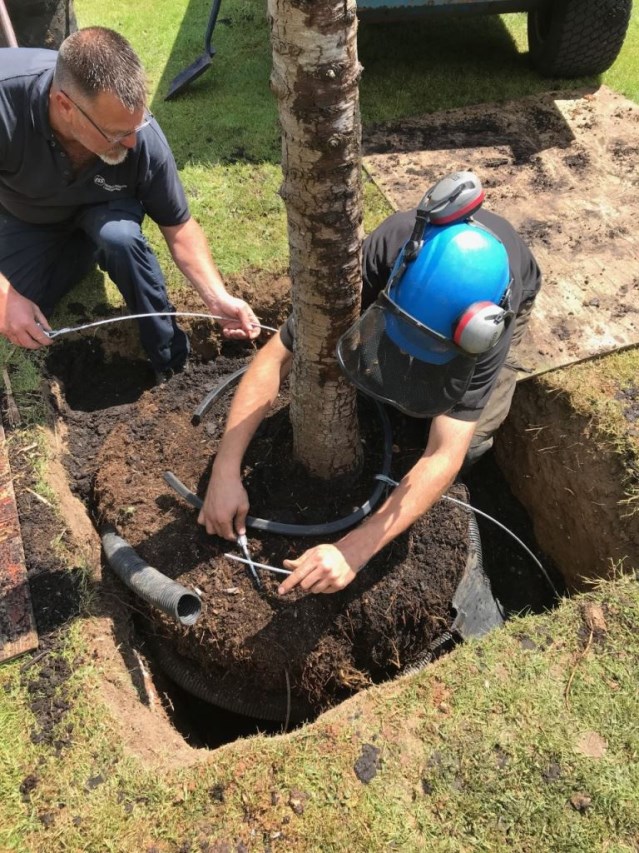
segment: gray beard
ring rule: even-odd
[[[111,153],[108,152],[98,155],[103,162],[108,165],[113,166],[121,164],[126,158],[128,154],[128,149],[122,146],[120,146],[119,150],[116,150]]]

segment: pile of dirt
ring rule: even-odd
[[[110,522],[150,565],[202,594],[203,615],[194,627],[182,627],[156,611],[146,610],[151,633],[198,667],[206,681],[225,684],[229,704],[239,711],[277,706],[283,719],[288,704],[299,717],[316,713],[371,683],[392,677],[413,661],[452,623],[451,602],[468,558],[468,516],[463,510],[442,502],[374,559],[347,589],[337,594],[315,596],[296,591],[283,598],[277,594],[278,577],[262,571],[262,588],[257,590],[245,567],[224,557],[225,552],[241,553],[233,543],[208,535],[196,522],[196,511],[169,489],[162,475],[170,469],[193,491],[203,496],[215,447],[223,429],[231,389],[223,394],[200,424],[192,424],[192,413],[210,390],[248,360],[250,347],[225,343],[215,361],[193,358],[187,371],[172,378],[168,384],[151,388],[144,364],[106,358],[98,339],[81,339],[59,347],[48,363],[61,388],[56,400],[68,428],[69,453],[67,463],[75,491],[90,505],[97,523]],[[370,497],[381,462],[381,422],[375,410],[362,403],[360,420],[367,451],[365,468],[354,482],[338,490],[309,477],[292,459],[292,437],[285,394],[256,437],[245,460],[245,479],[254,515],[287,522],[318,523],[345,516]],[[248,543],[256,561],[276,566],[327,538],[285,537],[251,530]],[[424,446],[423,426],[418,424],[415,447],[395,446],[392,475],[398,479]]]

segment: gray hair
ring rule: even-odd
[[[92,99],[102,92],[107,92],[116,96],[126,108],[132,111],[144,106],[146,102],[146,82],[144,70],[138,57],[127,40],[115,31],[101,27],[89,27],[74,32],[63,41],[60,47],[53,80],[59,89],[71,89]]]

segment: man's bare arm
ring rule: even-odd
[[[191,218],[178,226],[161,226],[160,229],[176,264],[185,277],[192,283],[210,312],[230,319],[220,321],[225,337],[233,339],[255,339],[260,333],[258,320],[249,305],[242,300],[231,296],[227,291],[218,269],[212,258],[205,234],[197,222]]]
[[[321,545],[308,550],[296,560],[285,561],[285,565],[295,571],[279,587],[280,594],[284,594],[299,584],[303,589],[315,592],[335,592],[347,586],[366,563],[387,544],[403,532],[419,517],[429,510],[453,482],[462,465],[474,432],[475,424],[442,415],[433,419],[425,452],[379,509],[334,545]]]
[[[241,481],[241,465],[244,454],[255,432],[277,398],[281,383],[290,370],[292,355],[282,344],[280,337],[276,335],[258,352],[239,385],[230,407],[224,434],[221,440],[213,467],[204,502],[198,518],[199,523],[205,526],[208,533],[214,533],[228,539],[234,539],[237,535],[245,532],[245,520],[249,510],[248,497]]]

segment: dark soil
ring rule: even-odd
[[[60,555],[60,549],[70,544],[68,530],[61,527],[59,519],[51,507],[36,499],[33,464],[27,452],[13,454],[12,471],[29,583],[30,596],[38,634],[38,650],[23,662],[15,676],[26,690],[28,706],[32,716],[29,732],[31,741],[60,759],[73,742],[74,726],[67,714],[73,707],[75,699],[71,681],[74,670],[81,664],[80,660],[70,660],[60,652],[64,645],[65,627],[79,614],[83,567],[68,564]],[[20,796],[27,804],[45,779],[40,764],[46,760],[41,752],[41,759],[23,779],[19,787]],[[54,821],[56,812],[41,806],[35,813],[42,823],[49,825]]]
[[[82,570],[79,566],[68,566],[59,553],[68,543],[68,531],[60,528],[60,523],[52,508],[38,500],[35,495],[36,486],[33,465],[28,453],[16,453],[11,461],[11,466],[20,521],[20,526],[28,574],[30,595],[39,636],[44,639],[78,614],[80,605],[80,581]]]
[[[423,151],[463,149],[481,139],[482,148],[509,149],[516,166],[526,165],[551,138],[553,145],[563,148],[568,148],[573,140],[565,121],[551,101],[545,102],[539,101],[530,111],[527,133],[517,133],[511,126],[485,111],[474,112],[467,109],[442,114],[444,119],[440,124],[430,116],[427,128],[421,118],[403,120],[399,124],[387,123],[369,126],[364,144],[367,155],[400,151]],[[425,189],[428,185],[428,180],[422,180]],[[501,165],[500,161],[489,165]]]
[[[95,608],[112,628],[115,656],[120,657],[143,706],[150,689],[163,698],[172,723],[190,745],[216,747],[238,737],[262,731],[279,731],[286,715],[293,721],[309,718],[366,685],[396,675],[452,623],[451,599],[467,556],[467,530],[464,515],[443,502],[422,524],[387,548],[347,591],[337,596],[276,596],[277,577],[261,573],[265,591],[257,593],[243,567],[222,557],[225,551],[240,554],[234,544],[209,536],[196,523],[196,512],[166,486],[161,474],[169,468],[201,496],[206,486],[213,449],[222,427],[231,389],[196,427],[191,416],[211,388],[251,356],[252,347],[219,344],[205,324],[189,330],[197,355],[189,371],[157,389],[147,365],[137,354],[134,331],[123,323],[96,337],[77,336],[58,343],[49,351],[45,387],[49,387],[54,429],[62,448],[69,485],[96,519],[109,519],[150,563],[189,586],[196,585],[204,594],[204,616],[194,628],[184,629],[149,611],[108,568],[96,576]],[[65,503],[63,522],[51,508],[35,498],[32,463],[24,447],[13,444],[12,468],[40,647],[23,671],[36,715],[32,736],[59,754],[71,737],[65,718],[73,698],[63,649],[66,624],[78,615],[86,570],[76,545],[88,539],[86,519],[78,528],[78,509]],[[255,441],[245,469],[254,514],[286,520],[322,521],[344,515],[369,497],[380,462],[380,418],[363,402],[361,412],[367,464],[358,481],[339,490],[340,502],[319,483],[309,483],[291,459],[286,397]],[[508,613],[545,609],[553,600],[529,557],[496,527],[479,517],[485,565],[493,591]],[[464,479],[473,504],[496,516],[521,535],[547,565],[532,539],[528,517],[513,497],[491,458],[485,459]],[[158,664],[166,665],[156,639],[163,638],[182,669],[193,668],[206,685],[221,683],[227,692],[215,708],[168,680]],[[393,477],[399,478],[425,446],[424,424],[390,411],[393,435]],[[279,566],[285,556],[299,554],[311,544],[309,539],[285,540],[250,532],[250,545],[256,560]],[[277,325],[286,309],[280,300],[277,314],[261,313],[265,323]],[[139,654],[151,664],[154,687],[144,681]],[[25,783],[25,798],[40,781],[36,766]],[[266,700],[270,701],[270,716],[263,713]],[[151,750],[156,733],[147,733]]]
[[[185,628],[156,611],[148,614],[152,630],[214,682],[224,679],[231,707],[278,705],[286,713],[287,700],[299,714],[311,714],[340,701],[368,684],[392,677],[413,661],[452,623],[451,601],[468,557],[468,519],[465,511],[443,502],[378,555],[348,588],[339,594],[313,596],[297,590],[284,598],[277,595],[278,576],[261,572],[262,589],[256,589],[245,567],[224,557],[224,552],[240,553],[235,544],[210,536],[196,523],[196,511],[169,489],[161,475],[171,469],[191,490],[204,495],[213,451],[221,432],[232,390],[226,391],[199,425],[192,424],[192,413],[210,390],[247,360],[251,348],[225,344],[216,360],[193,359],[187,371],[160,387],[150,387],[146,365],[117,358],[107,359],[97,339],[80,339],[57,347],[48,360],[51,372],[60,381],[62,394],[54,395],[69,430],[68,468],[75,491],[90,505],[97,523],[111,522],[147,562],[186,586],[200,590],[204,611],[196,626]],[[260,429],[246,457],[245,478],[253,515],[289,522],[317,523],[343,517],[369,498],[382,463],[380,416],[364,402],[359,415],[367,462],[355,481],[338,489],[308,477],[292,457],[292,438],[284,392],[279,406]],[[326,539],[290,538],[250,530],[249,543],[255,561],[281,567],[283,561]],[[423,424],[403,432],[402,448],[395,447],[392,476],[399,478],[424,446]],[[396,418],[396,436],[402,432]]]

